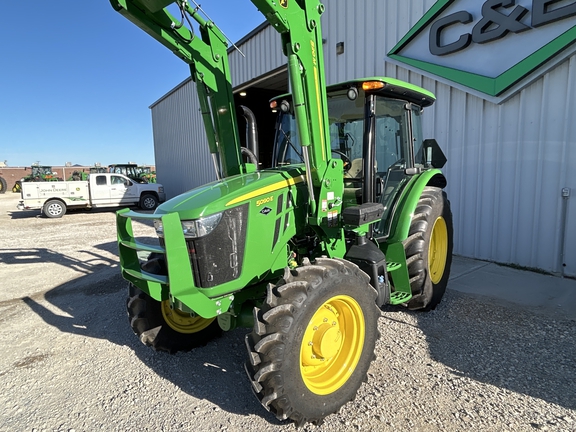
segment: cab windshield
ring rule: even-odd
[[[391,220],[394,210],[393,205],[410,178],[405,172],[406,168],[423,165],[420,107],[413,106],[405,101],[381,96],[373,96],[374,118],[373,141],[373,160],[367,164],[372,167],[374,183],[372,186],[374,201],[382,203],[385,211],[380,223],[374,225],[375,233],[379,237],[388,235]],[[364,203],[364,165],[365,94],[362,90],[354,101],[346,96],[346,89],[328,94],[329,127],[332,158],[339,158],[343,161],[344,193],[343,202],[345,207]],[[302,153],[296,129],[296,121],[292,112],[280,113],[277,123],[274,156],[275,167],[280,167],[303,163]]]

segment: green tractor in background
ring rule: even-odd
[[[141,172],[137,164],[112,164],[108,166],[108,172],[118,174],[122,174],[138,183],[146,183],[148,182],[146,178],[141,176]]]
[[[155,183],[157,182],[156,177],[156,172],[152,170],[150,166],[138,166],[136,170],[140,178],[145,180],[148,183]]]
[[[307,422],[317,423],[355,397],[374,357],[381,306],[396,305],[429,312],[439,304],[447,286],[452,257],[453,227],[449,202],[445,193],[446,179],[440,169],[447,160],[435,141],[422,139],[421,112],[435,102],[435,95],[424,89],[392,78],[373,77],[325,86],[320,17],[325,7],[316,0],[252,0],[280,35],[287,62],[292,94],[273,99],[270,106],[278,112],[275,142],[258,145],[273,150],[272,166],[258,170],[258,163],[243,161],[228,63],[226,38],[214,24],[201,16],[202,9],[179,0],[111,0],[112,6],[187,62],[197,87],[206,133],[218,180],[175,197],[158,207],[153,215],[123,210],[116,213],[121,274],[129,282],[127,310],[131,326],[141,341],[156,350],[172,353],[191,350],[238,326],[251,329],[245,340],[247,355],[245,368],[252,390],[263,406],[281,420],[291,419],[299,426]],[[145,244],[134,237],[133,219],[153,222],[159,243]],[[199,35],[186,26],[192,19],[199,25]],[[178,9],[180,20],[169,13],[168,5]]]
[[[30,174],[15,182],[15,184],[12,189],[12,192],[17,193],[21,192],[21,182],[32,182],[55,181],[61,181],[64,179],[56,177],[53,171],[51,166],[32,165]]]
[[[73,172],[71,176],[66,180],[70,181],[87,181],[88,179],[89,174],[106,173],[108,172],[108,169],[104,167],[96,166],[92,166],[94,167],[90,167],[88,174],[84,171],[79,171],[77,170]]]

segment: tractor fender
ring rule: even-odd
[[[431,169],[420,174],[409,183],[402,193],[398,203],[398,211],[394,214],[391,226],[391,235],[387,241],[388,244],[404,241],[408,236],[409,231],[412,219],[415,210],[421,195],[426,186],[434,186],[442,189],[447,185],[447,181],[442,172],[438,169]]]

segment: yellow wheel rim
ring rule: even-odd
[[[360,359],[364,345],[365,333],[365,321],[361,307],[352,297],[341,295],[333,297],[327,301],[316,311],[306,327],[300,350],[300,369],[303,380],[308,389],[315,394],[326,395],[336,391],[345,384],[352,374]]]
[[[436,284],[440,282],[444,273],[448,249],[448,232],[446,223],[443,217],[438,217],[435,222],[432,230],[428,254],[428,261],[430,278],[433,283]]]
[[[162,315],[165,321],[171,328],[180,333],[190,334],[198,332],[208,327],[216,318],[207,319],[197,316],[193,317],[188,314],[175,309],[171,309],[169,299],[161,302]]]

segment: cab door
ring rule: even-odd
[[[95,179],[91,182],[90,186],[91,188],[90,192],[92,204],[93,206],[97,206],[108,205],[110,202],[110,190],[109,177],[105,175],[99,175],[91,174],[91,177],[95,175]]]
[[[128,205],[134,203],[138,201],[137,191],[133,181],[126,177],[122,175],[111,175],[110,178],[111,185],[110,186],[110,200],[112,205]]]
[[[375,236],[380,237],[389,235],[390,225],[394,211],[394,204],[411,177],[406,174],[406,168],[414,168],[413,144],[413,113],[412,104],[405,101],[375,95],[374,112],[374,131],[373,135],[374,149],[374,172],[373,193],[374,201],[381,203],[384,207],[384,213],[380,223],[375,225]]]

